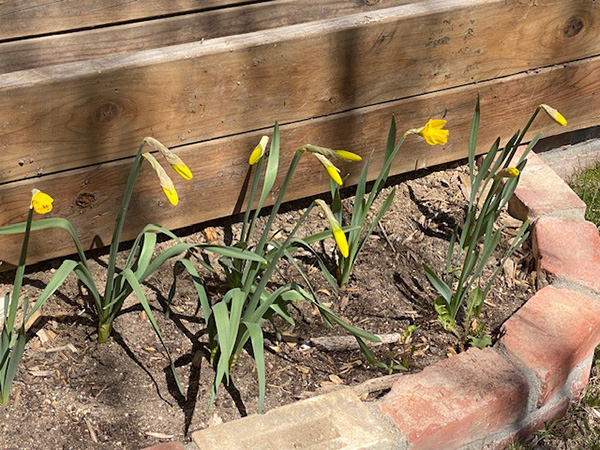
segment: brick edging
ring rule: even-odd
[[[600,342],[600,239],[596,226],[584,219],[586,206],[560,177],[535,154],[531,154],[516,191],[509,204],[509,211],[518,218],[533,220],[533,245],[540,290],[502,326],[502,336],[493,348],[482,350],[472,349],[455,357],[439,362],[417,374],[402,377],[380,403],[381,409],[407,439],[407,449],[503,449],[516,439],[525,437],[564,415],[571,401],[579,398],[588,381],[594,349]]]
[[[271,410],[263,416],[255,415],[195,432],[191,436],[201,450],[216,450],[227,441],[227,449],[250,448],[260,442],[263,449],[282,449],[314,446],[330,449],[408,449],[412,450],[491,449],[505,448],[515,439],[525,437],[564,415],[571,401],[579,398],[588,381],[594,349],[600,342],[600,238],[596,226],[584,220],[585,205],[559,176],[536,155],[532,153],[509,206],[510,213],[522,219],[534,219],[533,230],[534,252],[540,290],[502,326],[503,335],[493,348],[473,349],[425,368],[422,372],[401,377],[378,403],[364,404],[349,388]]]

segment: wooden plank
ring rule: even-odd
[[[0,4],[0,40],[19,38],[118,23],[164,16],[172,14],[205,10],[220,7],[247,3],[252,0],[184,0],[71,0],[50,1],[44,0],[3,0]]]
[[[559,127],[542,113],[531,129],[551,134],[600,124],[600,80],[596,75],[600,69],[600,56],[527,73],[374,106],[282,126],[282,172],[287,169],[293,150],[307,142],[355,151],[365,157],[374,151],[370,179],[374,178],[379,170],[391,115],[396,114],[399,134],[410,128],[421,126],[430,117],[443,117],[448,120],[450,139],[446,147],[430,147],[416,136],[410,136],[394,162],[392,172],[396,174],[459,159],[465,157],[472,113],[476,96],[480,91],[482,100],[482,115],[479,151],[486,151],[493,140],[500,134],[506,140],[516,129],[521,127],[538,104],[544,102],[558,108],[569,120],[568,128]],[[189,182],[174,178],[180,197],[180,206],[171,207],[163,196],[149,167],[144,167],[138,180],[124,234],[124,239],[130,239],[147,223],[159,223],[172,229],[240,212],[239,201],[248,172],[247,159],[251,149],[258,141],[262,132],[258,131],[179,148],[176,152],[190,165],[195,177]],[[24,220],[33,186],[48,192],[56,198],[54,216],[69,218],[80,233],[86,248],[99,243],[108,243],[132,159],[128,159],[0,186],[0,225]],[[296,199],[328,191],[329,179],[316,160],[309,156],[304,158],[288,192],[288,199]],[[30,247],[30,261],[36,261],[70,253],[72,248],[63,234],[47,232],[33,236]],[[0,260],[14,264],[18,256],[20,240],[1,238],[0,243]],[[355,181],[362,164],[339,165],[343,172],[351,172],[348,185]]]
[[[600,36],[591,25],[600,18],[600,9],[583,0],[538,0],[535,6],[502,0],[428,0],[419,3],[292,26],[129,54],[0,75],[0,183],[113,160],[129,156],[142,135],[153,135],[171,147],[269,126],[275,120],[285,123],[433,91],[600,53]],[[567,27],[575,16],[583,25],[574,37]]]
[[[376,2],[350,2],[346,0],[281,0],[203,12],[117,26],[10,42],[0,44],[0,74],[39,67],[157,48],[237,34],[242,34],[271,28],[336,17],[410,3],[415,0],[387,0]]]

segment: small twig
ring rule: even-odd
[[[381,222],[378,222],[378,226],[382,233],[388,245],[394,254],[396,253],[396,249],[393,245],[388,236]]]
[[[87,428],[90,434],[90,436],[91,440],[95,443],[97,443],[99,442],[95,431],[91,423],[91,421],[84,417],[84,420]]]

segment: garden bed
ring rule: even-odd
[[[115,323],[115,333],[106,345],[96,344],[96,327],[85,293],[72,276],[44,308],[42,316],[29,332],[38,334],[29,343],[15,383],[11,406],[4,411],[0,431],[0,445],[11,448],[131,448],[147,446],[165,439],[188,440],[188,432],[256,412],[258,391],[253,361],[244,351],[239,359],[230,388],[221,388],[213,409],[208,408],[214,372],[208,362],[208,352],[203,344],[203,324],[197,310],[197,297],[190,280],[180,281],[169,320],[157,311],[163,311],[172,280],[171,265],[165,265],[143,285],[173,356],[187,395],[184,399],[176,389],[167,360],[145,314],[132,295]],[[432,303],[434,295],[422,270],[422,262],[442,271],[449,235],[463,215],[469,188],[465,166],[428,173],[416,178],[399,180],[395,202],[362,252],[348,287],[336,295],[324,281],[311,254],[300,254],[301,263],[311,276],[321,297],[337,314],[355,325],[377,334],[403,333],[411,324],[419,327],[407,341],[374,347],[378,360],[388,363],[391,356],[408,364],[410,372],[416,372],[456,351],[456,340],[438,323]],[[341,328],[328,329],[309,303],[297,303],[291,311],[297,325],[276,322],[285,341],[278,341],[271,327],[266,334],[267,410],[305,398],[340,384],[352,386],[386,373],[369,366],[358,349],[339,351],[324,350],[309,339],[320,337],[325,343],[345,334]],[[529,244],[512,258],[505,275],[498,278],[481,315],[488,333],[495,337],[502,323],[530,297],[533,291],[532,259]],[[188,230],[182,239],[187,242],[228,242],[230,236],[239,233],[239,223],[222,221],[204,231]],[[57,260],[27,270],[25,293],[33,297],[50,278],[58,264]],[[278,215],[274,229],[291,230],[305,205],[297,202]],[[498,253],[502,252],[521,224],[503,212],[501,222],[506,229]],[[301,233],[323,231],[325,220],[314,210]],[[101,279],[108,256],[99,253],[94,259],[95,275]],[[1,290],[10,289],[12,273],[3,273]],[[320,249],[323,255],[332,255],[333,240],[328,240]],[[212,276],[207,283],[209,290],[218,288],[222,281]],[[490,259],[488,271],[499,263],[497,254]],[[293,276],[284,266],[282,276]],[[172,244],[168,241],[160,244],[163,248]]]

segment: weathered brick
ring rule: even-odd
[[[383,412],[388,414],[398,429],[407,436],[412,449],[454,449],[464,444],[483,437],[523,418],[525,413],[529,391],[525,377],[512,365],[491,349],[471,349],[466,352],[426,368],[420,373],[403,377],[395,383],[391,391],[382,401],[380,407]]]
[[[538,274],[543,285],[551,279],[557,278],[561,280],[577,283],[587,288],[600,292],[600,238],[597,227],[592,223],[581,220],[565,218],[543,217],[535,223],[533,232],[534,252],[536,256]]]
[[[252,450],[256,449],[267,450],[293,449],[298,448],[328,450],[344,449],[349,450],[369,449],[374,450],[390,450],[399,448],[400,435],[394,431],[384,418],[370,411],[351,389],[342,389],[337,391],[315,397],[278,408],[261,415],[255,415],[192,433],[192,439],[201,450]]]
[[[528,218],[533,219],[546,215],[579,218],[584,219],[586,205],[569,187],[564,180],[542,161],[540,157],[531,152],[528,155],[528,162],[521,174],[518,186],[509,202],[509,211],[514,217],[524,220]],[[522,149],[520,149],[515,157],[520,157]]]
[[[503,325],[503,335],[499,343],[514,362],[532,372],[539,383],[537,406],[545,405],[562,387],[575,367],[585,362],[600,341],[600,302],[582,293],[560,289],[548,286],[538,292],[516,313]]]

